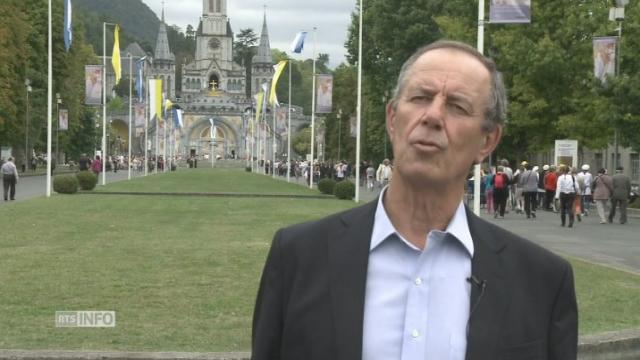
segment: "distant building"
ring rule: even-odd
[[[193,61],[182,66],[181,83],[176,85],[176,69],[175,58],[168,40],[163,9],[154,55],[148,57],[146,76],[163,80],[163,91],[166,97],[183,110],[184,128],[176,129],[175,154],[183,158],[191,156],[209,157],[212,151],[218,156],[228,158],[245,158],[248,154],[249,143],[247,134],[250,120],[256,116],[251,113],[255,109],[253,97],[247,100],[245,89],[250,85],[252,96],[259,92],[261,84],[270,82],[274,72],[265,12],[258,48],[252,60],[252,75],[251,84],[246,83],[245,68],[233,60],[233,32],[227,14],[227,0],[203,0],[203,11],[196,34],[196,50]],[[123,78],[129,75],[128,53],[132,54],[134,61],[146,55],[139,45],[134,43],[128,46],[122,53],[122,66]],[[119,145],[125,139],[128,129],[128,117],[124,114],[113,114],[111,124],[118,134]],[[304,116],[301,107],[292,108],[292,127],[295,131],[302,126],[309,123],[309,118]],[[155,140],[156,120],[150,118],[148,147],[153,154],[156,150]],[[135,154],[144,151],[143,129],[138,127]],[[286,137],[277,137],[276,155],[281,156],[286,153]],[[271,159],[273,146],[269,145],[257,157]],[[113,70],[108,66],[111,72],[107,82],[108,88],[112,88],[114,83]],[[157,146],[160,154],[164,153],[165,141],[161,140]],[[214,122],[216,131],[212,140],[210,119]],[[159,138],[163,138],[165,131],[161,120]],[[269,107],[268,122],[270,127],[272,114]],[[180,98],[175,97],[179,87]],[[127,148],[123,144],[118,148]]]

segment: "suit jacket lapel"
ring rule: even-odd
[[[377,201],[373,201],[345,214],[341,218],[342,222],[334,232],[330,232],[328,242],[328,258],[330,273],[330,287],[335,335],[337,359],[360,359],[362,355],[362,342],[365,293],[370,241],[372,232]]]
[[[495,238],[487,223],[472,213],[467,208],[467,217],[474,244],[474,256],[472,260],[472,273],[480,282],[485,281],[485,288],[483,292],[480,286],[472,285],[470,305],[473,312],[470,314],[467,347],[467,354],[472,354],[466,359],[493,359],[497,356],[492,350],[497,348],[496,343],[500,338],[500,332],[510,299],[509,292],[510,286],[504,272],[501,253],[507,245],[503,239]]]

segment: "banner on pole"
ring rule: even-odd
[[[102,105],[102,72],[103,70],[101,65],[85,65],[85,105]]]
[[[356,116],[352,116],[351,118],[350,116],[350,136],[356,138],[357,136],[357,118]]]
[[[276,111],[276,134],[280,136],[285,136],[287,132],[287,112],[288,108],[284,107],[278,107]]]
[[[555,140],[554,158],[557,165],[564,165],[574,167],[578,165],[578,140]]]
[[[65,0],[64,9],[64,27],[63,31],[65,50],[68,52],[72,43],[72,9],[71,0]]]
[[[65,131],[68,130],[68,110],[66,109],[59,109],[58,129],[61,131]]]
[[[137,128],[144,127],[145,121],[145,104],[141,103],[138,103],[134,105],[134,111],[135,117],[134,115],[135,127]]]
[[[531,0],[491,0],[490,5],[490,23],[531,23]]]
[[[616,60],[616,50],[618,38],[616,37],[595,37],[593,41],[594,72],[594,76],[604,83],[606,82],[606,77],[611,76],[611,77],[615,76]]]
[[[325,125],[322,123],[318,123],[318,126],[317,124],[315,134],[316,138],[316,143],[321,144],[325,143],[324,142],[325,132]],[[320,157],[320,155],[317,156]]]
[[[317,75],[316,104],[316,113],[332,113],[332,99],[333,77],[332,75],[324,74]]]

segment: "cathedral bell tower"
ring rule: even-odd
[[[206,69],[205,78],[201,80],[209,87],[212,83],[216,88],[229,89],[227,82],[225,72],[232,69],[233,65],[233,36],[227,15],[227,0],[203,0],[203,12],[197,35],[196,48],[196,61],[198,69]]]

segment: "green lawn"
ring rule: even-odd
[[[76,349],[148,351],[245,351],[250,349],[251,315],[260,274],[273,233],[278,227],[319,217],[354,206],[353,202],[328,199],[133,196],[113,195],[56,195],[49,199],[40,198],[4,206],[0,210],[3,231],[0,237],[0,349]],[[581,334],[640,326],[640,277],[572,260],[575,270],[580,308]],[[175,183],[182,183],[184,191],[202,192],[206,191],[286,193],[310,193],[303,187],[272,180],[264,176],[229,170],[195,170],[155,176],[109,185],[104,190],[174,191]],[[117,324],[115,328],[98,329],[54,328],[54,312],[65,310],[116,310]]]
[[[246,172],[242,169],[214,169],[200,168],[198,169],[179,169],[181,171],[138,178],[133,181],[122,181],[111,184],[106,187],[97,186],[96,191],[121,191],[144,192],[236,192],[249,193],[274,194],[319,195],[319,192],[303,186],[294,186],[283,181],[275,181],[269,176]]]

